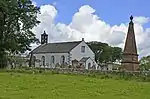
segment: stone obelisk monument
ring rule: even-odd
[[[135,36],[134,29],[133,17],[131,15],[130,19],[129,28],[128,26],[128,31],[125,44],[123,53],[122,58],[122,63],[121,61],[122,65],[122,69],[126,71],[137,71],[139,68],[138,56],[137,51]]]

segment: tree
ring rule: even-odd
[[[113,52],[112,59],[113,62],[120,61],[122,58],[122,49],[118,47],[112,47]]]
[[[107,44],[108,43],[94,42],[88,42],[89,47],[92,49],[95,54],[95,58],[96,62],[100,63],[101,65],[101,63],[116,62],[118,59],[118,61],[121,60],[122,49],[118,47],[112,47]]]
[[[26,50],[30,50],[30,44],[36,42],[38,42],[38,39],[34,36],[36,35],[32,32],[32,28],[40,23],[37,19],[37,15],[39,12],[39,8],[33,5],[31,1],[32,0],[0,0],[0,57],[0,68],[4,68],[4,65],[5,67],[7,61],[6,60],[7,57],[5,56],[9,53],[22,53],[26,51]]]
[[[143,57],[141,58],[139,62],[140,62],[140,68],[146,70],[150,69],[150,54],[149,56]]]

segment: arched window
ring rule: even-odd
[[[53,56],[51,56],[51,63],[55,63],[55,57]]]
[[[65,62],[65,57],[66,56],[62,55],[60,60],[61,64],[64,64]]]
[[[91,63],[88,63],[88,69],[92,68],[91,67]]]
[[[42,66],[45,66],[45,56],[42,56],[41,60],[42,64]]]

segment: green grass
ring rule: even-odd
[[[47,75],[39,74],[33,75],[35,74],[17,73],[8,73],[2,72],[4,73],[0,73],[0,99],[150,99],[150,82],[145,82],[127,81],[123,80],[107,79],[103,79],[95,78],[79,75],[70,75],[56,74],[52,75],[52,74]]]

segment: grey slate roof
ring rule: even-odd
[[[33,52],[32,50],[33,54],[44,53],[65,53],[69,52],[75,47],[83,41],[75,41],[73,42],[68,42],[54,43],[50,43],[41,45],[33,50]]]
[[[91,57],[84,57],[79,61],[81,62],[85,62]]]

